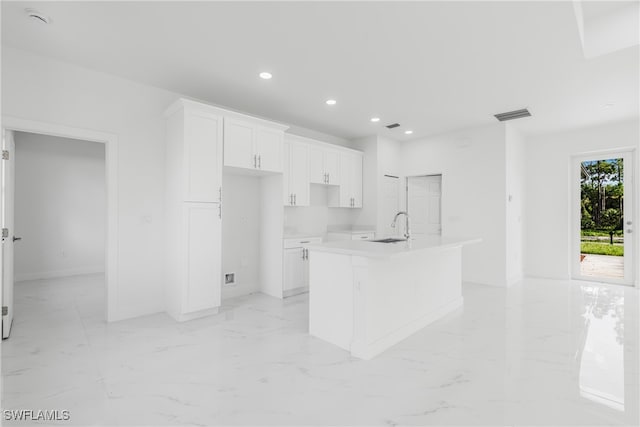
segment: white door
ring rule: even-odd
[[[293,206],[293,197],[292,166],[292,148],[293,144],[286,141],[283,145],[283,202],[284,206]]]
[[[633,197],[638,195],[634,187],[633,152],[613,152],[582,156],[574,158],[572,204],[572,276],[577,279],[628,285],[634,285],[634,275],[637,270],[638,257],[634,255],[634,223],[636,216]]]
[[[311,183],[322,184],[326,184],[326,174],[324,168],[324,151],[321,147],[311,146],[309,148],[309,178]]]
[[[14,258],[14,198],[15,184],[14,180],[15,174],[15,145],[13,131],[5,130],[3,133],[3,149],[9,152],[9,160],[2,160],[2,225],[3,229],[7,229],[7,236],[2,238],[2,305],[3,309],[2,322],[2,339],[9,338],[13,317]],[[6,315],[4,314],[6,306]]]
[[[185,138],[184,154],[185,188],[184,200],[195,202],[219,202],[222,177],[222,166],[218,159],[222,157],[223,132],[222,119],[209,113],[191,112],[187,115],[185,127],[187,134]]]
[[[186,234],[186,276],[187,285],[186,306],[183,311],[187,313],[219,306],[221,297],[221,283],[222,279],[221,268],[221,228],[220,207],[218,203],[184,203],[184,214]]]
[[[441,175],[434,175],[430,176],[425,176],[411,177],[407,178],[407,210],[411,219],[411,234],[416,237],[441,234]]]
[[[283,168],[282,160],[283,148],[283,133],[282,131],[263,128],[258,128],[255,132],[255,152],[258,156],[258,161],[257,163],[258,169],[273,172],[282,172]]]
[[[353,155],[348,152],[342,152],[339,157],[339,173],[342,178],[339,191],[339,207],[352,207],[353,194],[351,185],[352,183],[351,179],[353,170]]]
[[[291,144],[291,166],[290,185],[291,191],[294,195],[296,206],[309,206],[310,202],[309,167],[308,169],[308,146],[305,144]]]
[[[350,183],[353,200],[353,208],[362,208],[363,204],[363,157],[357,154],[352,157],[352,162],[351,183]]]
[[[304,252],[303,248],[284,249],[284,279],[283,290],[286,291],[298,288],[305,286],[305,267],[306,262],[304,258]]]
[[[254,129],[252,125],[231,119],[224,119],[224,165],[234,167],[249,169],[257,169],[257,158],[254,152]]]
[[[328,179],[328,184],[337,185],[341,184],[340,167],[340,153],[336,150],[331,150],[329,149],[324,151],[324,170],[327,175]]]

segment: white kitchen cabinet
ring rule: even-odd
[[[189,100],[179,100],[166,111],[166,193],[165,214],[167,247],[165,267],[166,277],[166,305],[168,313],[177,320],[181,321],[216,313],[220,305],[221,285],[221,207],[223,120],[220,109]]]
[[[283,156],[283,201],[285,206],[309,206],[310,202],[309,171],[309,149],[308,145],[291,137],[287,137],[284,143]]]
[[[268,172],[283,172],[283,140],[285,127],[274,123],[272,127],[262,124],[257,124],[249,120],[244,120],[234,117],[225,117],[224,122],[224,166]]]
[[[185,238],[185,250],[182,261],[185,286],[182,289],[182,313],[192,313],[220,306],[221,298],[221,228],[220,205],[216,203],[183,203],[183,215]]]
[[[309,281],[309,251],[305,246],[311,244],[323,242],[321,237],[310,237],[309,238],[291,239],[284,239],[284,245],[283,268],[283,297],[286,297],[303,293],[308,291]]]
[[[306,249],[301,248],[284,249],[284,274],[283,293],[286,297],[291,290],[304,288],[308,287],[308,272],[306,258]]]
[[[340,153],[338,149],[329,148],[322,145],[315,145],[309,147],[309,170],[310,182],[317,184],[340,185],[340,170],[339,166],[340,158]]]
[[[362,208],[363,184],[363,179],[362,175],[363,169],[363,155],[358,152],[346,150],[340,153],[340,174],[341,178],[338,197],[333,197],[330,199],[329,206],[333,207]]]

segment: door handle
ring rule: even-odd
[[[628,228],[630,229],[627,229],[627,233],[632,233],[632,229]]]
[[[17,237],[13,236],[13,242],[19,241],[22,240],[22,237]]]

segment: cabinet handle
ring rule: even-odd
[[[326,172],[324,175],[324,183],[327,183],[328,182],[328,178]]]
[[[297,194],[294,194],[293,196],[294,206],[297,205]]]
[[[258,155],[258,168],[261,169],[261,155]]]
[[[219,188],[219,203],[221,203],[222,199],[222,191],[220,186]]]
[[[302,254],[302,258],[304,261],[305,257],[305,250],[303,247]]]
[[[327,173],[327,184],[331,183],[330,182],[330,175],[331,174]]]
[[[257,155],[254,154],[253,158],[254,162],[254,169],[257,168]]]
[[[218,204],[219,212],[219,217],[221,220],[221,203]]]

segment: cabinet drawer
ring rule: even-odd
[[[315,244],[322,243],[322,237],[310,237],[307,238],[284,239],[284,248],[286,249],[303,247],[309,244]]]

